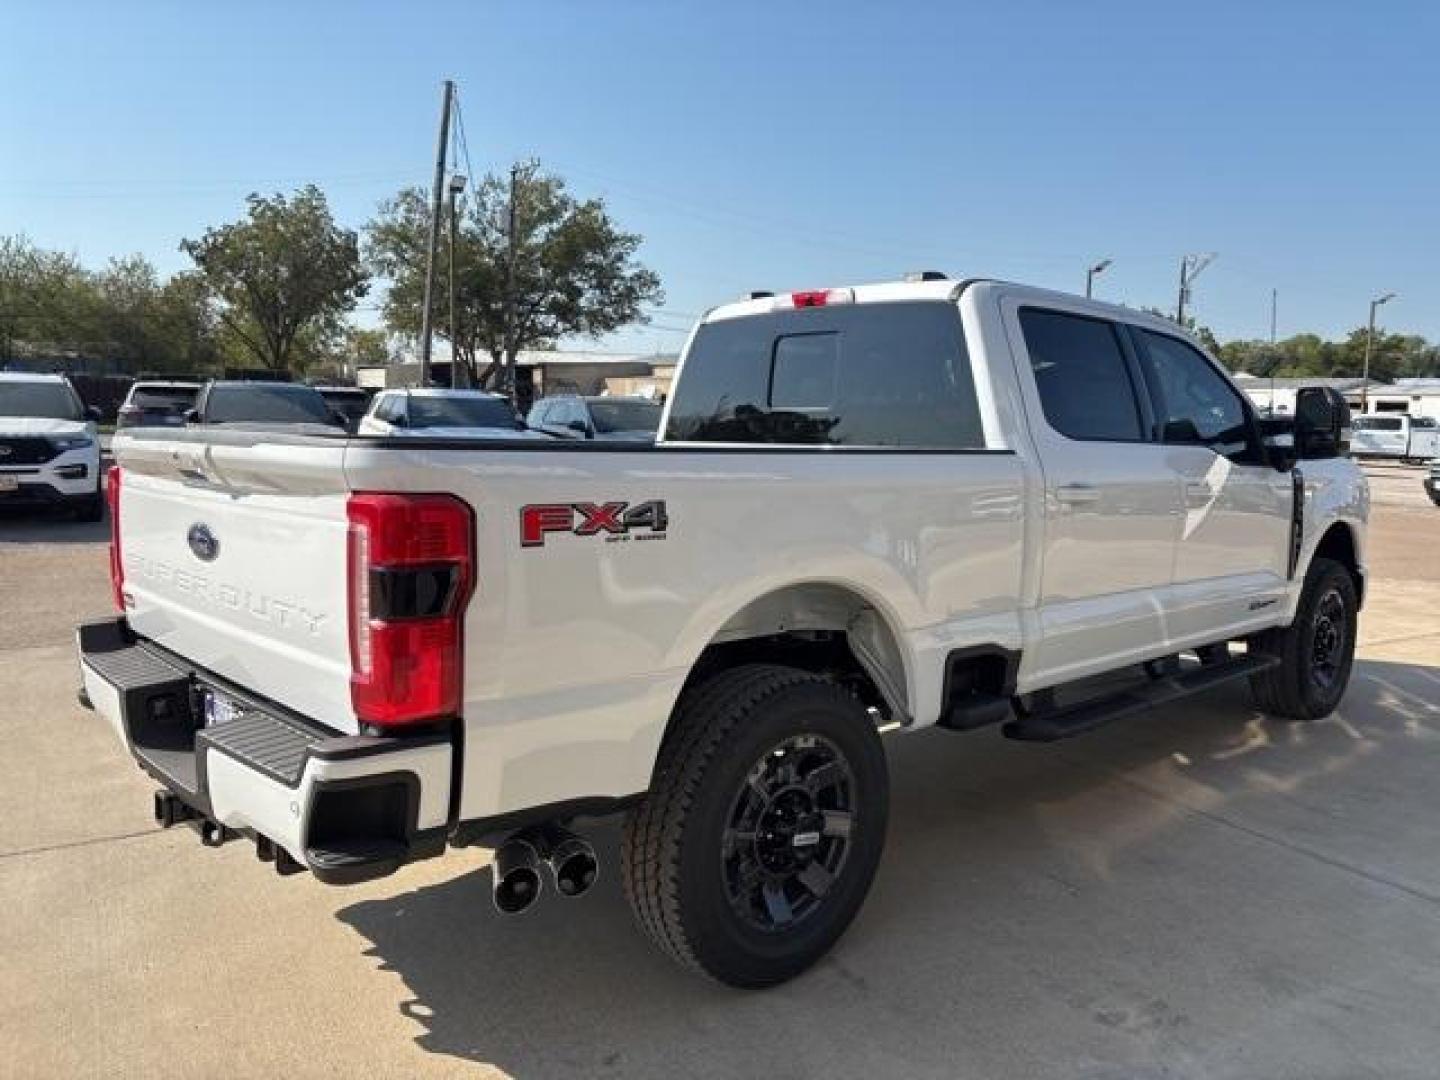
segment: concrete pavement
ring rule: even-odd
[[[0,1069],[7,1076],[754,1076],[1430,1078],[1440,1070],[1440,604],[1440,512],[1377,504],[1372,587],[1356,679],[1339,715],[1308,726],[1258,716],[1240,688],[1051,747],[1009,743],[992,732],[923,734],[891,742],[894,803],[888,851],[872,897],[834,954],[809,975],[768,994],[743,994],[708,985],[674,969],[633,931],[611,863],[591,897],[569,904],[550,894],[530,916],[504,921],[491,911],[483,853],[459,852],[368,885],[332,890],[305,876],[280,880],[241,843],[206,851],[188,830],[159,833],[149,819],[150,784],[128,761],[103,724],[75,705],[70,626],[109,607],[104,548],[98,531],[0,520],[0,732],[9,766],[0,799]],[[592,829],[605,859],[613,859],[617,829]]]

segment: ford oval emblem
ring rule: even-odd
[[[187,542],[193,554],[202,561],[211,562],[218,556],[219,548],[219,542],[209,527],[202,523],[196,523],[189,528],[187,535]]]

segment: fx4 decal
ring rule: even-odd
[[[607,542],[629,540],[636,530],[649,530],[647,535],[636,535],[634,539],[662,539],[668,527],[668,516],[664,500],[653,500],[631,505],[622,501],[599,503],[580,502],[525,505],[520,511],[521,543],[524,548],[544,546],[547,534],[561,532],[582,536],[604,535]]]

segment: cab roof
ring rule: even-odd
[[[397,387],[380,391],[380,393],[404,393],[418,397],[486,399],[502,399],[503,395],[488,391],[469,389],[460,389],[439,387],[419,388],[409,388]]]
[[[701,321],[710,322],[769,313],[777,309],[791,307],[790,298],[838,292],[851,294],[842,302],[861,304],[870,303],[952,299],[961,281],[952,279],[887,282],[848,286],[820,286],[813,289],[783,291],[720,305],[710,310]]]
[[[69,382],[65,375],[56,374],[21,372],[0,372],[0,381],[7,382],[19,382],[64,384]]]

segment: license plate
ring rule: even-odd
[[[0,492],[12,492],[18,490],[19,486],[19,481],[18,477],[6,475],[0,475]]]
[[[245,713],[243,706],[228,697],[211,690],[205,690],[202,697],[204,726],[210,727],[237,719]]]

